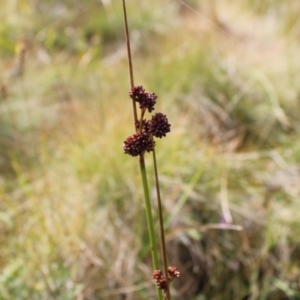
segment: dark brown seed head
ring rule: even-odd
[[[153,270],[152,277],[155,281],[159,280],[163,278],[163,272],[160,270],[155,270],[154,272]]]
[[[167,284],[164,277],[163,272],[160,270],[155,270],[152,275],[152,277],[155,281],[157,285],[158,288],[161,289],[166,289],[167,285]]]
[[[149,134],[143,132],[141,133],[137,133],[127,138],[124,142],[123,147],[125,154],[128,154],[132,156],[137,156],[142,154],[146,151],[148,152],[153,151],[154,143],[152,139]]]
[[[142,86],[136,86],[134,87],[130,90],[129,95],[131,99],[137,102],[140,102],[144,96],[146,92],[145,91]]]
[[[171,267],[168,267],[168,277],[170,281],[171,279],[171,281],[175,278],[179,278],[180,276],[180,272],[178,268],[173,266],[169,266]]]
[[[160,138],[161,138],[167,134],[170,130],[171,125],[168,122],[167,116],[161,113],[156,113],[152,118],[150,122],[150,128],[149,132],[154,136]]]
[[[157,96],[153,93],[146,92],[144,88],[141,86],[134,86],[129,93],[130,98],[139,103],[139,105],[140,109],[145,110],[147,109],[150,112],[152,112],[156,103]]]

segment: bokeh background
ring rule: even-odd
[[[300,24],[300,2],[296,0],[253,0],[249,1],[175,0],[145,1],[127,1],[135,82],[158,95],[157,110],[167,114],[173,129],[165,139],[157,142],[157,155],[164,208],[169,263],[180,267],[181,277],[172,287],[173,299],[185,300],[300,299],[299,281],[300,253]],[[155,299],[155,286],[151,279],[151,263],[138,160],[123,154],[122,143],[133,131],[131,100],[128,96],[129,83],[121,1],[107,0],[64,0],[2,1],[0,8],[0,238],[0,299],[121,300]],[[155,219],[157,219],[152,163],[149,155],[147,162]]]

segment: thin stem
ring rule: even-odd
[[[132,60],[130,43],[128,26],[127,17],[125,0],[122,0],[123,4],[124,21],[125,33],[126,42],[127,50],[128,61],[128,65],[130,80],[130,85],[132,89],[134,86],[133,68],[132,64]],[[137,118],[137,113],[136,104],[134,100],[132,100],[133,110],[134,120],[134,124],[135,130],[137,130],[136,126]]]
[[[162,257],[163,261],[164,275],[166,282],[166,298],[167,300],[171,300],[171,298],[169,286],[168,271],[168,267],[166,249],[165,236],[164,232],[163,215],[161,199],[160,192],[159,180],[158,175],[157,162],[156,157],[155,148],[154,146],[153,153],[153,161],[155,174],[155,178],[157,197],[158,206],[159,218],[160,231],[161,241],[161,247]]]
[[[154,269],[158,269],[158,260],[156,248],[155,241],[155,236],[153,223],[153,219],[151,209],[151,204],[150,200],[148,184],[146,171],[144,158],[142,154],[140,157],[140,167],[143,185],[145,201],[146,211],[147,221],[149,232],[149,236],[150,240],[151,250],[153,258],[153,267]]]
[[[153,223],[154,225],[152,214],[150,198],[146,171],[145,164],[144,156],[140,154],[140,168],[143,185],[145,204],[147,220],[148,230],[150,242],[152,259],[153,269],[155,270],[159,269],[157,252],[156,245],[154,227]],[[162,295],[161,291],[157,289],[157,295],[159,300],[162,300]]]

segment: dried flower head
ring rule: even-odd
[[[174,278],[179,278],[180,276],[180,272],[178,268],[173,266],[169,266],[167,271],[168,273],[168,277],[171,282]]]
[[[143,132],[141,133],[137,133],[133,135],[128,137],[124,142],[123,147],[125,154],[128,154],[132,156],[137,156],[142,154],[146,151],[148,152],[153,151],[154,143],[149,134]]]
[[[167,285],[166,281],[163,275],[163,272],[160,270],[155,270],[152,275],[152,277],[155,281],[157,285],[158,288],[161,289],[166,289]]]
[[[134,87],[130,90],[129,95],[131,99],[137,102],[140,102],[143,97],[144,97],[145,93],[146,93],[144,88],[141,86],[136,86]]]
[[[153,270],[152,277],[155,281],[159,280],[163,278],[163,272],[160,270],[155,270],[154,272]]]
[[[150,113],[154,110],[154,107],[156,103],[157,96],[153,93],[146,92],[144,88],[141,86],[134,86],[129,93],[130,98],[139,103],[139,105],[140,109],[145,110],[147,109]]]
[[[167,286],[167,283],[164,277],[164,275],[162,271],[160,270],[155,270],[152,275],[152,277],[155,281],[157,285],[158,288],[161,289],[166,290]],[[167,271],[168,273],[167,275],[170,282],[174,280],[174,278],[179,278],[180,276],[180,272],[178,268],[176,267],[170,266]]]
[[[150,122],[150,128],[149,132],[154,136],[160,138],[161,138],[164,136],[166,136],[166,133],[170,132],[170,128],[171,126],[168,122],[167,116],[161,113],[156,113],[152,118]]]

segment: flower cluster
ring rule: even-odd
[[[139,103],[140,107],[140,109],[144,110],[149,109],[147,110],[151,113],[154,109],[154,105],[155,107],[157,97],[154,93],[150,93],[146,92],[144,88],[141,86],[134,86],[129,93],[130,98],[135,101]]]
[[[152,118],[150,122],[149,131],[152,135],[156,137],[161,138],[164,136],[166,136],[166,133],[170,132],[170,128],[171,126],[168,122],[167,116],[161,113],[156,113]]]
[[[166,287],[166,281],[164,277],[163,272],[160,270],[156,270],[154,271],[153,272],[152,277],[155,281],[157,285],[158,288],[161,289],[165,289]]]
[[[152,277],[155,281],[159,289],[165,290],[167,286],[167,284],[162,271],[160,270],[155,270],[152,275]],[[173,281],[175,277],[176,278],[179,278],[180,276],[180,272],[178,268],[176,267],[168,267],[168,271],[167,269],[168,274],[167,274],[169,282]]]
[[[128,137],[124,142],[123,147],[125,154],[130,154],[128,155],[135,156],[142,155],[146,151],[148,152],[153,151],[155,144],[153,137],[161,138],[165,136],[170,130],[171,125],[168,122],[167,116],[161,113],[157,113],[149,120],[144,119],[144,114],[147,109],[151,113],[154,109],[156,102],[157,96],[153,93],[146,92],[142,86],[134,86],[129,93],[130,98],[139,104],[141,111],[141,118],[136,123],[136,133]]]
[[[154,148],[155,143],[150,137],[149,139],[149,135],[143,132],[139,133],[137,133],[127,138],[124,142],[123,147],[124,151],[126,154],[130,154],[132,156],[137,156],[146,151],[148,152],[153,151],[153,146]]]

